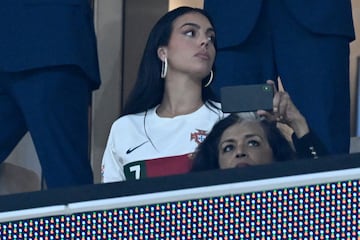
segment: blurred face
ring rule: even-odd
[[[234,124],[224,131],[221,137],[220,142],[218,147],[219,157],[219,164],[221,169],[225,169],[239,167],[243,167],[271,163],[273,160],[273,153],[266,136],[264,131],[261,126],[259,122],[251,122],[243,121],[243,122]]]
[[[215,33],[212,26],[207,18],[201,14],[193,12],[183,15],[177,18],[173,23],[173,27],[168,46],[163,48],[168,61],[168,74],[172,74],[181,73],[190,75],[197,78],[202,79],[210,73],[215,59],[215,50],[214,43]]]

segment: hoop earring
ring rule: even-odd
[[[165,79],[164,78],[166,77],[168,65],[167,58],[165,58],[163,62],[162,60],[161,76],[161,78]]]
[[[211,69],[210,76],[210,77],[208,81],[204,86],[204,87],[208,87],[211,83],[213,81],[213,77],[214,75],[212,70]]]

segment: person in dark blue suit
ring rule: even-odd
[[[93,175],[89,159],[88,142],[88,113],[91,97],[91,91],[99,87],[100,82],[95,33],[91,8],[88,0],[2,0],[0,7],[0,138],[0,162],[5,160],[27,131],[31,134],[40,162],[47,187],[51,188],[93,183]]]
[[[220,88],[224,86],[233,85],[263,83],[269,79],[275,80],[280,77],[284,86],[292,97],[295,104],[304,115],[313,129],[325,144],[332,154],[349,153],[350,135],[350,105],[349,82],[349,43],[355,38],[350,0],[229,0],[222,2],[215,0],[205,0],[204,7],[213,19],[217,35],[218,50],[215,65],[215,81],[213,86],[218,93]]]

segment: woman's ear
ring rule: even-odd
[[[164,47],[159,47],[157,51],[158,56],[161,61],[165,61],[165,60],[167,57],[166,48]]]

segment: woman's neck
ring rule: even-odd
[[[196,85],[192,84],[175,84],[178,86],[170,86],[166,83],[164,95],[162,101],[157,109],[157,114],[162,117],[175,117],[175,116],[188,114],[194,112],[200,108],[204,104],[202,100],[201,86]]]
[[[162,117],[168,117],[170,118],[175,117],[180,115],[184,115],[192,113],[196,111],[203,106],[203,102],[201,101],[194,104],[189,105],[175,104],[176,105],[173,104],[161,103],[157,109],[156,111],[159,116]]]

